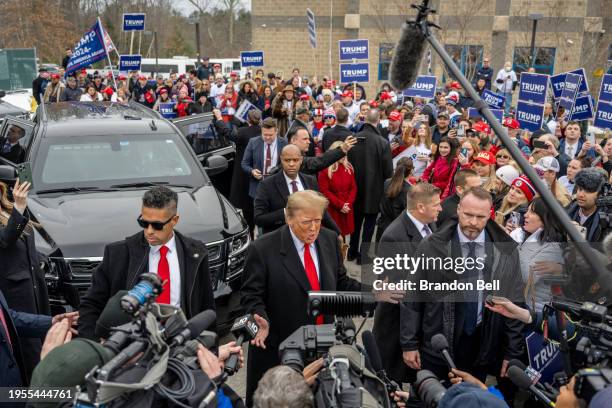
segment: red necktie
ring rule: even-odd
[[[313,291],[319,291],[320,289],[319,279],[317,273],[316,267],[310,252],[309,244],[304,244],[304,266],[308,280]],[[324,323],[323,315],[319,315],[316,319],[316,324],[320,325]]]
[[[158,266],[157,273],[160,279],[164,282],[163,287],[162,293],[157,297],[157,303],[164,304],[170,304],[170,293],[171,289],[170,280],[170,270],[168,261],[166,256],[169,250],[167,246],[162,246],[159,251],[160,255]]]
[[[271,145],[269,144],[267,144],[266,157],[265,161],[264,174],[267,174],[269,169],[271,166],[271,159],[272,161],[271,152]]]
[[[4,312],[2,306],[0,306],[0,321],[4,330],[6,334],[6,337],[10,346],[12,347],[12,344],[9,331]]]

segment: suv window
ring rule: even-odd
[[[180,141],[175,133],[171,135],[147,135],[81,136],[77,138],[63,137],[44,138],[35,161],[34,178],[39,181],[36,188],[63,185],[83,185],[100,187],[130,181],[163,181],[197,186],[202,184],[202,172],[197,168],[198,164],[190,155],[184,142]]]
[[[217,132],[212,122],[212,113],[203,113],[205,114],[192,115],[171,120],[186,138],[189,143],[197,155],[205,155],[215,150],[231,146],[232,145],[230,140]]]
[[[20,120],[10,116],[7,116],[3,121],[0,133],[0,158],[15,163],[22,163],[24,160],[28,144],[32,136],[33,130],[33,123],[28,121]]]

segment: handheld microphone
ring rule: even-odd
[[[373,294],[369,292],[316,291],[310,291],[308,294],[308,314],[314,317],[321,315],[334,315],[337,317],[344,317],[371,316],[376,306],[376,301]]]
[[[208,329],[216,320],[216,314],[212,309],[208,309],[201,312],[189,320],[185,328],[179,333],[171,339],[170,347],[181,345],[195,336],[197,336],[203,331]]]
[[[240,318],[236,319],[231,329],[230,330],[236,338],[236,345],[241,347],[244,342],[247,342],[255,338],[258,332],[259,327],[251,313]],[[233,353],[228,359],[225,364],[225,371],[228,375],[232,375],[238,370],[239,358],[239,353]]]
[[[449,346],[448,342],[445,336],[439,333],[435,335],[431,338],[431,342],[432,346],[436,352],[440,353],[446,362],[450,370],[457,368],[448,350]]]
[[[133,314],[152,297],[157,297],[162,291],[162,282],[158,275],[155,273],[148,272],[140,275],[141,281],[128,291],[128,293],[121,298],[121,306],[126,312]]]
[[[523,362],[517,359],[513,359],[509,361],[509,366],[515,366],[520,368],[530,379],[532,384],[537,387],[541,391],[548,397],[552,400],[556,399],[559,393],[554,387],[547,383],[540,383],[541,374],[536,370],[530,366],[526,366]]]
[[[555,403],[549,398],[540,390],[532,384],[532,381],[526,373],[517,366],[510,366],[508,370],[508,376],[515,385],[522,389],[528,390],[539,400],[545,404],[550,407],[555,407]]]
[[[396,89],[400,91],[410,87],[415,81],[417,77],[425,48],[425,37],[415,22],[405,22],[402,26],[400,36],[394,52],[389,71],[391,85]]]

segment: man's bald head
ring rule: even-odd
[[[288,144],[282,149],[281,153],[281,157],[288,155],[299,154],[301,155],[301,151],[300,151],[299,147],[293,144]]]

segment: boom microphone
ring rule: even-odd
[[[509,367],[508,372],[508,376],[515,385],[522,389],[528,390],[539,400],[548,406],[555,408],[555,403],[549,398],[540,390],[532,384],[532,381],[528,375],[522,370],[517,366],[514,365]]]
[[[326,291],[308,291],[308,314],[314,317],[321,315],[334,315],[337,317],[344,317],[371,316],[376,306],[376,301],[373,294],[369,292],[348,292]]]
[[[367,330],[362,333],[362,339],[363,345],[373,369],[377,373],[383,370],[383,366],[381,357],[379,351],[378,346],[373,335],[371,331]]]
[[[425,37],[419,27],[415,22],[405,22],[402,26],[399,40],[395,48],[394,54],[390,66],[390,82],[393,87],[398,90],[403,90],[410,87],[415,81],[419,71],[425,47]]]
[[[449,346],[448,342],[445,336],[439,333],[433,336],[431,340],[432,346],[436,352],[440,353],[446,362],[450,370],[457,368],[448,350]]]
[[[209,329],[211,325],[213,325],[216,320],[216,314],[212,309],[207,309],[193,317],[187,322],[187,326],[177,335],[173,337],[170,347],[183,344],[184,342],[198,336],[203,331]]]

